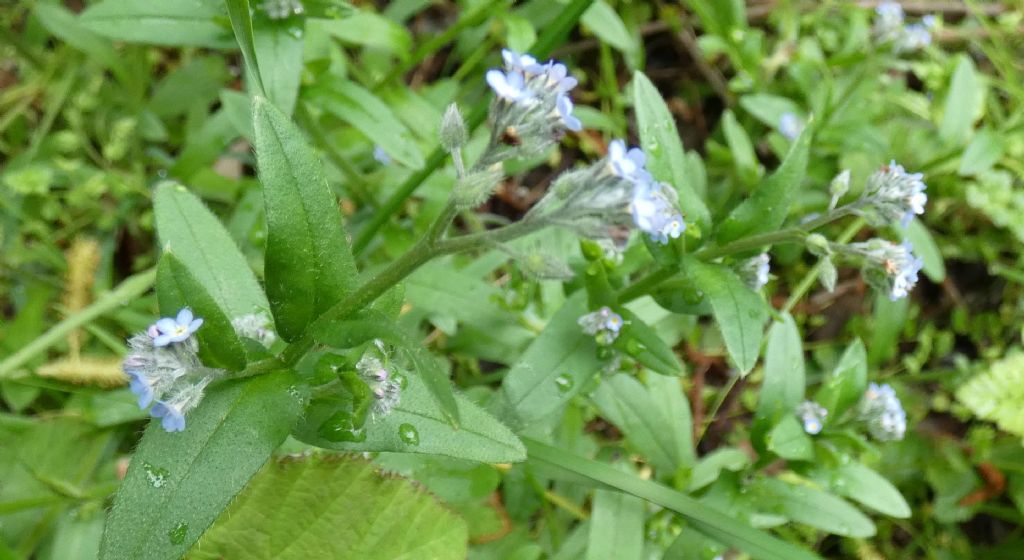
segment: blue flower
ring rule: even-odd
[[[790,140],[794,140],[799,135],[803,128],[803,124],[797,116],[791,112],[786,112],[780,116],[778,130],[783,136]]]
[[[185,419],[183,411],[172,404],[161,401],[158,401],[153,407],[151,411],[151,416],[155,418],[161,419],[161,424],[165,431],[170,432],[179,432],[184,431],[185,425]]]
[[[163,429],[168,432],[182,432],[185,427],[185,415],[199,404],[203,397],[203,393],[207,385],[211,382],[212,378],[206,377],[196,383],[182,387],[177,393],[165,400],[159,400],[150,411],[151,417],[160,419]]]
[[[502,49],[502,57],[506,67],[508,70],[523,73],[539,74],[544,71],[544,67],[532,56],[528,54],[521,54],[509,49]]]
[[[860,418],[867,423],[868,430],[874,438],[880,441],[902,440],[906,430],[906,414],[899,399],[891,385],[871,383],[858,407]]]
[[[516,103],[527,101],[534,98],[535,95],[526,84],[523,74],[515,71],[505,72],[498,70],[489,70],[486,74],[486,81],[500,98]]]
[[[154,346],[159,347],[166,346],[172,343],[183,342],[203,324],[203,319],[199,318],[194,319],[192,311],[188,308],[182,308],[175,319],[167,318],[162,318],[157,321],[154,326],[157,334],[153,339]],[[153,334],[154,328],[150,327],[149,333]]]
[[[598,310],[587,314],[580,317],[577,322],[581,329],[584,333],[596,337],[598,343],[602,345],[610,345],[618,336],[624,323],[622,316],[616,313],[606,306]]]
[[[562,122],[566,129],[576,132],[582,130],[582,124],[579,119],[572,115],[573,108],[573,104],[567,95],[559,94],[556,103],[556,107]]]
[[[678,238],[685,230],[686,225],[681,215],[676,209],[674,203],[667,194],[671,188],[663,184],[651,182],[640,182],[635,185],[630,207],[634,223],[640,230],[648,234],[652,240],[667,245],[669,238]]]
[[[770,270],[770,256],[766,253],[762,253],[758,255],[741,262],[738,267],[738,271],[741,277],[748,286],[755,291],[759,291],[769,282]]]
[[[609,163],[615,174],[622,178],[630,181],[647,183],[652,180],[650,173],[645,170],[646,156],[643,151],[638,148],[627,149],[623,140],[613,140],[608,147],[608,155]]]
[[[569,74],[567,68],[564,64],[558,63],[552,61],[542,67],[546,78],[548,82],[558,93],[563,94],[567,93],[576,87],[578,80]]]
[[[376,161],[385,166],[390,165],[392,161],[390,157],[382,147],[375,144],[373,152],[373,157]]]
[[[886,269],[892,278],[892,286],[890,292],[890,299],[894,301],[908,295],[918,281],[918,274],[923,266],[923,260],[913,254],[913,248],[909,241],[905,241],[901,246],[901,250],[885,263]]]
[[[909,173],[892,159],[889,164],[884,166],[869,178],[863,197],[866,202],[885,220],[892,221],[898,220],[903,227],[907,226],[913,217],[924,213],[927,201],[926,188],[922,173]]]
[[[131,392],[138,396],[138,405],[140,409],[145,409],[154,400],[155,390],[155,380],[145,375],[142,371],[133,369],[125,369],[125,373],[130,376],[129,385]]]
[[[812,401],[805,401],[797,407],[796,412],[802,423],[805,432],[811,435],[815,435],[821,432],[823,428],[823,422],[827,414],[827,409]]]
[[[912,245],[908,242],[898,245],[882,239],[872,239],[866,242],[854,243],[843,246],[839,246],[839,250],[855,256],[862,260],[862,269],[865,280],[876,289],[888,294],[890,300],[895,301],[908,295],[918,281],[918,274],[923,265],[923,260],[914,255]]]

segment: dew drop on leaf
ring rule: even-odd
[[[574,381],[572,377],[569,373],[563,373],[556,378],[555,381],[556,386],[560,392],[565,393],[571,390],[574,385]]]
[[[171,543],[176,545],[184,543],[188,530],[188,524],[184,522],[179,522],[176,526],[167,533]]]
[[[419,444],[419,434],[417,429],[412,424],[404,423],[399,426],[399,437],[405,444],[415,446]]]
[[[150,485],[155,488],[162,488],[168,481],[170,473],[167,469],[156,467],[146,461],[143,465],[146,478]]]

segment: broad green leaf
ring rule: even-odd
[[[764,379],[762,383],[757,411],[757,417],[774,424],[784,415],[791,414],[804,398],[806,384],[805,375],[805,367],[801,335],[791,315],[784,313],[781,321],[775,321],[769,329],[764,364]]]
[[[978,176],[990,170],[1003,156],[1006,147],[1005,136],[986,127],[978,131],[966,148],[961,156],[958,172],[961,176]]]
[[[831,420],[836,420],[847,410],[858,403],[863,396],[867,386],[867,357],[865,347],[858,337],[847,348],[833,370],[825,377],[818,392],[815,397],[815,401],[827,410],[826,424]]]
[[[255,144],[260,179],[263,185],[265,207],[268,229],[265,263],[267,292],[279,333],[285,340],[291,341],[300,336],[308,324],[354,289],[357,277],[354,261],[346,239],[337,202],[324,177],[322,165],[295,125],[278,109],[263,98],[256,98],[253,103]]]
[[[185,431],[176,433],[164,432],[158,420],[151,423],[134,453],[131,464],[108,515],[100,553],[100,559],[178,559],[185,553],[285,439],[298,417],[301,407],[300,400],[289,391],[295,377],[287,371],[252,378],[227,382],[212,386],[199,406],[188,414]]]
[[[155,114],[165,119],[186,114],[197,106],[207,107],[217,97],[220,90],[230,77],[226,64],[221,57],[204,56],[195,58],[170,73],[157,83],[147,104],[148,108]]]
[[[778,128],[782,115],[789,113],[800,115],[802,111],[796,103],[788,98],[770,94],[756,93],[742,96],[739,100],[740,106],[764,124],[773,129]]]
[[[818,559],[818,555],[753,528],[708,504],[703,503],[671,488],[618,470],[608,465],[578,456],[556,447],[525,438],[530,459],[580,475],[597,483],[607,485],[677,512],[699,532],[716,540],[724,545],[734,547],[747,553],[757,560],[805,560]]]
[[[90,59],[107,65],[122,84],[131,82],[127,68],[117,51],[109,39],[91,30],[78,18],[62,6],[57,4],[35,3],[32,9],[41,24],[51,33],[66,43],[88,55]]]
[[[750,457],[739,449],[731,447],[722,447],[703,457],[693,468],[688,491],[694,492],[709,485],[718,479],[722,470],[739,471],[751,463]]]
[[[386,18],[367,10],[360,10],[339,19],[316,20],[315,24],[322,27],[327,33],[346,43],[386,50],[403,60],[407,59],[412,51],[412,39],[408,30],[404,27]]]
[[[587,312],[583,290],[569,298],[505,376],[500,390],[495,396],[493,410],[516,429],[526,426],[556,412],[570,399],[581,391],[583,387],[601,367],[596,354],[596,345],[593,338],[582,333],[577,322],[578,318]]]
[[[158,267],[157,282],[157,290],[162,317],[173,317],[184,307],[191,308],[195,316],[203,319],[204,323],[195,334],[199,342],[200,356],[206,365],[226,368],[237,371],[245,367],[246,361],[245,350],[228,317],[223,309],[172,252],[165,252],[162,256]]]
[[[466,557],[467,530],[465,521],[429,493],[411,481],[380,472],[367,460],[349,455],[314,455],[273,460],[266,465],[189,553],[188,560],[217,560],[227,558],[243,558],[253,560],[304,560],[314,558],[347,558],[363,560],[410,560],[417,559],[458,560]]]
[[[340,391],[312,401],[306,409],[303,419],[294,432],[294,436],[302,441],[324,448],[351,451],[387,451],[435,454],[493,463],[517,462],[526,459],[522,442],[505,425],[461,395],[454,395],[461,424],[455,429],[418,376],[409,376],[407,386],[402,390],[400,402],[389,414],[375,420],[368,420],[364,428],[365,439],[357,442],[328,440],[320,432],[320,427],[340,409],[348,405],[350,397]],[[415,443],[410,443],[409,428],[416,432]]]
[[[985,92],[983,79],[978,73],[970,57],[962,53],[958,58],[958,62],[952,78],[944,105],[942,121],[939,130],[940,137],[947,142],[957,145],[962,145],[966,143],[972,132],[974,123],[984,103]]]
[[[785,460],[810,460],[814,458],[814,450],[812,440],[805,432],[800,422],[794,415],[788,415],[783,417],[769,433],[766,437],[766,448]]]
[[[684,372],[683,366],[669,345],[660,337],[656,331],[633,313],[627,309],[621,307],[620,313],[625,323],[618,337],[615,342],[615,346],[626,353],[645,366],[658,373],[671,376],[680,375]]]
[[[95,560],[98,556],[99,549],[104,523],[103,511],[89,511],[85,508],[81,511],[67,512],[62,515],[56,524],[50,546],[45,549],[45,553],[39,556],[39,560],[63,560],[72,558],[76,560]],[[0,560],[4,555],[0,553]]]
[[[724,339],[728,353],[743,375],[749,372],[757,362],[767,314],[764,303],[759,295],[754,292],[729,268],[718,264],[704,263],[696,259],[689,259],[685,266],[688,276],[707,298]]]
[[[645,505],[644,501],[632,495],[610,490],[597,489],[594,493],[591,509],[587,550],[584,560],[618,560],[643,557]]]
[[[934,282],[941,283],[945,277],[945,264],[938,246],[926,226],[922,224],[919,220],[913,219],[904,231],[905,239],[911,243],[915,255],[922,259],[923,263],[922,270],[927,277]]]
[[[230,236],[218,220],[201,201],[178,184],[166,182],[157,186],[154,198],[154,208],[157,230],[162,247],[176,256],[230,318],[266,311],[270,308],[266,298],[247,262]]]
[[[760,505],[767,512],[784,516],[795,522],[807,525],[837,535],[860,538],[872,537],[875,533],[875,527],[871,520],[846,501],[830,493],[805,485],[795,485],[772,478],[760,480],[754,487],[754,492],[760,500]]]
[[[671,474],[681,467],[690,466],[694,461],[689,406],[682,400],[682,389],[677,379],[651,375],[652,386],[646,388],[634,377],[622,373],[603,381],[593,395],[593,399],[603,415],[624,432],[629,443],[663,474]],[[665,393],[674,394],[677,398],[668,406],[661,400],[666,398]]]
[[[816,473],[817,480],[828,481],[832,490],[883,514],[898,518],[909,518],[912,512],[910,507],[897,488],[884,477],[875,471],[858,462],[849,462],[840,465],[834,469],[819,469]]]
[[[388,106],[371,92],[351,81],[340,79],[320,80],[320,84],[308,91],[309,99],[314,103],[339,119],[350,124],[379,146],[395,161],[412,169],[418,169],[424,167],[424,159],[409,130],[401,123]]]
[[[82,23],[94,32],[116,40],[166,46],[189,46],[219,48],[232,48],[234,44],[229,27],[218,22],[225,16],[222,4],[215,0],[170,0],[155,2],[148,0],[105,0],[86,9],[80,16]]]
[[[637,125],[641,145],[648,158],[647,167],[656,179],[672,184],[679,194],[679,203],[686,220],[697,223],[700,229],[706,231],[710,224],[710,212],[693,184],[687,168],[687,160],[674,118],[669,111],[659,91],[643,73],[638,71],[634,75],[632,84]]]
[[[897,351],[902,329],[908,315],[910,304],[910,298],[902,298],[892,302],[886,294],[877,291],[874,298],[874,308],[871,322],[870,339],[866,346],[868,350],[868,365],[876,365],[894,356]]]
[[[379,312],[366,311],[355,317],[327,323],[313,334],[322,343],[338,348],[351,348],[374,339],[380,339],[400,347],[405,355],[411,362],[420,379],[440,407],[449,424],[457,428],[460,420],[459,412],[448,375],[433,356],[394,322]]]
[[[720,226],[717,239],[719,243],[727,243],[742,237],[773,231],[779,228],[788,216],[791,204],[795,200],[805,176],[811,140],[814,127],[810,121],[792,145],[783,162],[771,175],[762,180],[750,196],[737,206],[732,211]]]
[[[743,181],[753,183],[759,174],[759,164],[751,141],[745,129],[740,124],[731,110],[726,110],[722,118],[723,131],[738,174]]]
[[[255,23],[253,40],[261,78],[268,99],[286,114],[290,115],[294,109],[300,85],[300,79],[303,68],[303,48],[304,42],[301,24],[288,20],[270,20],[266,18],[260,18]]]
[[[624,53],[630,53],[636,50],[636,39],[627,29],[622,20],[612,7],[603,0],[595,0],[583,15],[580,21],[588,28],[602,41]]]

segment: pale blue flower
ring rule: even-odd
[[[652,240],[662,244],[667,244],[670,238],[678,238],[685,230],[685,222],[668,193],[674,194],[670,186],[653,182],[640,182],[635,185],[630,207],[634,223],[638,229],[648,234]]]
[[[761,290],[769,282],[770,268],[770,256],[766,253],[762,253],[758,255],[741,262],[738,268],[738,272],[744,281],[752,290],[757,291]]]
[[[129,384],[130,391],[138,396],[138,407],[143,410],[154,401],[156,380],[145,375],[143,371],[134,369],[124,369],[125,373],[130,377]]]
[[[868,430],[875,439],[882,441],[902,440],[906,430],[906,414],[900,401],[891,385],[871,383],[865,393],[858,407],[858,412],[861,419],[867,423]]]
[[[563,64],[552,61],[542,67],[548,82],[559,94],[563,94],[567,93],[576,87],[578,80],[574,77],[569,75],[567,67]]]
[[[509,49],[502,49],[502,57],[507,70],[523,73],[539,74],[544,71],[544,67],[532,56],[528,54],[521,54]]]
[[[873,239],[868,241],[837,246],[839,250],[854,255],[863,260],[862,272],[865,278],[874,288],[887,294],[892,301],[906,297],[918,281],[918,274],[923,265],[923,260],[914,255],[912,246],[908,241],[898,245],[888,241],[879,239]]]
[[[596,337],[598,342],[603,345],[611,344],[618,336],[624,323],[622,316],[616,313],[606,306],[598,310],[584,315],[579,318],[577,322],[581,329],[584,333]]]
[[[904,19],[904,15],[902,7],[898,2],[882,2],[875,8],[874,32],[875,36],[881,41],[885,42],[897,40],[901,35],[903,31]]]
[[[885,221],[898,221],[903,227],[907,226],[913,217],[924,213],[927,201],[926,188],[922,173],[909,173],[893,160],[869,178],[863,197],[871,209],[875,210]]]
[[[572,114],[573,108],[573,104],[567,95],[559,94],[556,103],[556,107],[563,124],[567,130],[577,132],[582,130],[582,124],[580,120]]]
[[[812,401],[805,401],[797,407],[796,413],[803,425],[804,431],[811,435],[819,434],[823,428],[823,422],[827,415],[827,409]]]
[[[489,70],[486,74],[486,81],[500,98],[516,103],[527,101],[533,99],[535,95],[526,84],[525,79],[522,73],[511,71],[506,73],[499,70]]]
[[[915,23],[906,25],[896,43],[896,50],[902,52],[911,52],[923,49],[930,45],[932,40],[931,33],[929,27],[923,23]]]
[[[804,126],[800,119],[793,112],[786,112],[780,116],[778,129],[780,133],[789,140],[793,140],[797,138],[801,132]]]
[[[160,347],[167,346],[168,344],[182,342],[188,339],[203,323],[203,318],[193,318],[193,312],[188,308],[184,308],[179,311],[176,318],[161,318],[154,324],[157,335],[153,338],[153,346]],[[149,333],[155,332],[151,326]]]
[[[194,384],[190,384],[181,388],[172,396],[165,400],[159,400],[153,407],[150,413],[152,417],[160,419],[163,429],[168,432],[182,432],[185,427],[185,417],[188,412],[197,406],[202,399],[205,388],[211,382],[211,378],[207,377]]]
[[[379,163],[386,166],[392,164],[392,159],[383,148],[379,145],[375,145],[373,152],[373,158]]]
[[[616,175],[629,181],[646,183],[652,181],[651,175],[645,168],[646,156],[642,150],[636,147],[627,149],[625,142],[621,140],[614,140],[609,143],[608,150],[608,158],[609,164]]]

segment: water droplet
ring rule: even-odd
[[[188,530],[188,524],[180,521],[176,526],[167,533],[171,543],[177,545],[182,544],[185,540]]]
[[[634,339],[632,339],[626,342],[626,351],[629,355],[634,356],[638,355],[645,349],[644,345],[643,345]]]
[[[698,305],[703,299],[703,295],[700,290],[693,287],[688,286],[683,288],[681,295],[684,302],[689,305]]]
[[[570,373],[563,373],[556,378],[555,381],[556,386],[560,392],[564,393],[568,392],[572,389],[574,385],[574,381]]]
[[[419,445],[419,434],[417,429],[412,424],[404,423],[399,426],[399,437],[405,444],[415,446]]]
[[[155,488],[160,488],[167,484],[171,473],[166,469],[156,467],[146,461],[143,465],[144,470],[148,483]]]

